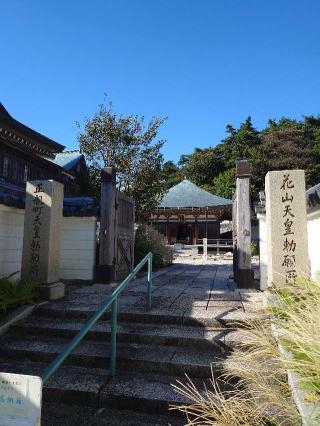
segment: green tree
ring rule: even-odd
[[[124,116],[117,116],[113,111],[112,104],[107,105],[100,105],[99,111],[91,118],[86,118],[83,129],[78,123],[80,131],[78,135],[78,140],[81,151],[86,157],[90,173],[91,191],[99,195],[100,178],[99,178],[101,167],[111,166],[117,170],[117,188],[134,197],[136,204],[138,221],[142,221],[149,217],[151,211],[158,203],[165,188],[162,183],[162,171],[163,157],[161,151],[164,141],[156,140],[159,128],[167,118],[154,117],[146,126],[143,116],[134,115]]]
[[[194,152],[190,155],[182,155],[179,162],[180,169],[186,177],[201,187],[218,195],[231,198],[235,187],[235,167],[238,160],[248,159],[252,162],[253,168],[259,170],[261,157],[261,140],[259,132],[253,127],[250,116],[237,129],[230,125],[226,126],[227,137],[219,144],[214,147],[204,149],[196,148]],[[261,182],[261,175],[257,172],[252,179],[254,192],[258,192]]]
[[[206,186],[207,187],[211,185],[213,176],[219,175],[225,168],[224,162],[220,152],[218,148],[210,148],[204,149],[196,148],[194,152],[190,155],[186,156],[186,155],[181,156],[179,163],[182,173],[189,179],[194,183],[202,187]]]
[[[306,182],[308,187],[319,182],[320,157],[320,153],[317,148],[319,131],[317,126],[315,126],[309,121],[304,120],[299,122],[282,118],[278,123],[274,122],[269,122],[269,126],[263,131],[262,138],[262,155],[264,162],[259,173],[264,176],[269,170],[296,169],[304,169],[306,173]]]
[[[172,161],[168,161],[163,164],[162,173],[163,177],[164,185],[166,189],[167,190],[174,186],[183,180],[184,177],[182,172],[178,166]]]
[[[247,117],[244,123],[242,123],[238,129],[233,128],[233,126],[229,125],[226,126],[227,137],[221,143],[220,147],[222,154],[225,167],[227,169],[234,167],[237,161],[246,159],[251,160],[256,154],[256,149],[260,146],[261,142],[259,133],[252,124],[251,117]]]
[[[236,174],[235,167],[226,170],[213,179],[212,190],[212,192],[216,195],[230,199],[232,199],[236,186]]]

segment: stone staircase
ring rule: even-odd
[[[237,340],[237,331],[234,327],[241,319],[241,315],[233,315],[222,319],[217,316],[198,317],[164,312],[149,312],[129,310],[119,314],[117,357],[117,374],[114,379],[108,378],[110,325],[107,314],[95,325],[86,338],[70,356],[63,365],[44,386],[43,397],[45,402],[55,405],[49,410],[57,413],[57,404],[121,410],[138,411],[142,413],[148,413],[151,417],[131,424],[167,424],[176,425],[183,424],[182,419],[171,414],[170,417],[152,417],[154,414],[169,415],[168,408],[170,404],[187,403],[184,399],[172,390],[171,383],[187,374],[200,386],[211,376],[210,364],[218,375],[225,358]],[[67,311],[56,304],[47,304],[38,308],[32,316],[15,324],[5,336],[0,337],[0,364],[3,371],[38,375],[63,348],[80,328],[82,324],[93,312],[82,309]],[[51,416],[44,410],[45,424],[58,424],[52,422]],[[150,423],[152,418],[160,419],[160,423]],[[131,412],[130,419],[137,414]],[[101,419],[96,424],[104,424]],[[74,423],[64,423],[80,425],[78,421]],[[123,417],[120,411],[118,417]]]
[[[44,384],[43,395],[42,426],[79,426],[83,425],[134,426],[177,426],[185,424],[184,418],[177,412],[167,410],[171,404],[189,403],[173,390],[171,385],[178,379],[184,380],[187,373],[200,389],[211,376],[211,364],[215,375],[219,375],[224,361],[240,337],[237,328],[257,317],[256,306],[259,295],[252,292],[245,295],[236,289],[228,279],[233,266],[229,265],[175,265],[164,274],[155,275],[153,283],[153,309],[147,313],[145,309],[146,294],[145,278],[132,283],[119,303],[117,346],[117,373],[115,379],[108,376],[110,345],[110,312],[106,313],[48,382]],[[72,290],[63,300],[43,304],[34,311],[33,315],[17,323],[4,335],[0,337],[0,371],[40,375],[50,362],[63,348],[112,291],[112,286],[95,285]]]

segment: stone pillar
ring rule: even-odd
[[[251,266],[251,215],[250,192],[250,162],[245,160],[243,161],[238,161],[236,165],[236,198],[237,202],[236,209],[236,244],[237,248],[236,259],[236,281],[239,288],[255,288],[254,275]]]
[[[116,175],[115,170],[111,167],[107,167],[101,170],[101,196],[100,219],[100,235],[99,258],[99,264],[96,270],[96,282],[103,283],[112,283],[115,279],[115,266],[116,258],[115,260],[116,218]]]
[[[207,254],[207,238],[203,238],[203,260],[207,261],[206,260],[208,259]]]
[[[61,226],[63,214],[63,184],[52,180],[27,181],[26,192],[26,197],[23,244],[21,278],[22,281],[31,281],[40,284],[41,291],[44,297],[54,300],[64,296],[65,287],[63,283],[59,282],[60,266],[60,256]]]
[[[304,170],[285,170],[269,172],[266,176],[265,182],[266,198],[266,218],[267,240],[268,274],[268,284],[287,285],[294,283],[297,277],[309,277],[310,273],[308,250],[307,219],[306,208],[305,181]]]

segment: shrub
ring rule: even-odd
[[[11,277],[16,274],[7,275],[0,278],[0,311],[5,312],[7,309],[22,305],[26,303],[31,303],[35,302],[38,296],[37,285],[33,283],[27,282],[12,281]]]
[[[254,241],[252,241],[251,244],[251,252],[252,256],[258,256],[259,254],[259,252],[258,243]]]
[[[153,268],[158,269],[172,263],[173,256],[172,251],[169,247],[166,246],[164,237],[158,232],[149,226],[145,225],[140,225],[136,232],[135,237],[135,264],[138,264],[149,252],[153,252]]]

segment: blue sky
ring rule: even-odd
[[[104,98],[105,91],[113,102],[115,111],[124,114],[144,114],[147,120],[156,115],[169,117],[159,136],[167,140],[164,150],[165,159],[177,161],[180,155],[192,152],[194,148],[216,145],[224,136],[227,122],[237,126],[250,114],[257,128],[264,126],[268,118],[286,116],[300,118],[304,115],[320,113],[320,2],[316,0],[111,0],[46,0],[12,0],[1,3],[0,24],[1,55],[0,66],[0,100],[14,117],[71,149],[77,148],[77,128],[75,123],[93,115]]]

